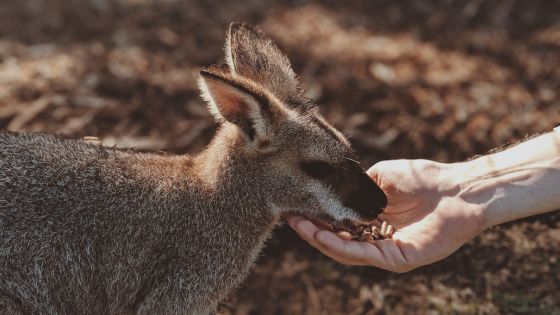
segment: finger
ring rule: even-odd
[[[316,240],[334,255],[341,256],[351,260],[356,261],[387,270],[400,272],[408,270],[406,265],[402,264],[401,252],[398,248],[396,243],[392,240],[388,240],[376,241],[372,243],[351,241],[346,241],[339,238],[334,234],[327,231],[322,231],[317,233]]]
[[[324,255],[340,263],[345,265],[360,266],[369,265],[366,263],[361,261],[351,260],[344,257],[339,256],[333,253],[324,247],[317,243],[317,246],[313,246],[318,250]]]
[[[378,184],[379,184],[378,177],[379,174],[377,164],[375,164],[366,171],[366,173],[372,180]]]
[[[344,257],[348,259],[365,262],[366,255],[365,254],[369,248],[364,248],[363,245],[370,243],[362,242],[342,240],[333,233],[328,231],[321,231],[317,233],[316,238],[317,242],[331,252],[336,255]]]
[[[339,241],[344,241],[332,232],[320,229],[312,222],[303,217],[296,217],[288,220],[288,223],[294,228],[300,237],[307,241],[311,245],[319,250],[319,251],[337,261],[344,264],[355,265],[370,265],[372,262],[366,262],[365,256],[357,256],[350,252],[337,252],[326,246],[319,241],[320,234],[327,233],[335,239]],[[345,241],[353,245],[357,244],[369,244],[367,243],[352,241]],[[388,268],[380,267],[386,269]],[[361,246],[363,245],[356,245]]]
[[[385,259],[385,263],[389,266],[392,266],[390,270],[398,272],[404,272],[409,271],[423,264],[422,263],[411,261],[405,254],[405,249],[406,245],[403,245],[400,239],[388,239],[381,241],[377,244],[383,255]],[[370,259],[375,259],[375,257],[370,257]]]
[[[324,254],[342,263],[355,265],[357,262],[352,261],[334,254],[330,252],[320,244],[316,241],[315,236],[321,230],[312,222],[304,218],[302,218],[294,222],[294,228],[300,237],[301,237]]]
[[[304,218],[294,221],[289,221],[290,226],[299,234],[302,238],[310,243],[315,243],[314,236],[320,229],[314,224],[310,221]]]
[[[315,237],[318,232],[325,231],[320,229],[310,221],[302,217],[291,220],[288,220],[288,222],[293,229],[297,232],[299,236],[309,243],[311,245],[316,248],[324,254],[337,261],[344,264],[353,265],[363,265],[366,263],[358,261],[354,261],[345,257],[340,256],[333,253],[317,242]]]
[[[387,161],[382,161],[377,163],[368,169],[366,173],[382,190],[387,197],[388,201],[387,205],[384,211],[386,211],[391,208],[392,201],[391,201],[393,193],[392,192],[394,189],[388,187],[394,187],[391,185],[387,185],[387,180],[382,176],[381,171],[383,168],[381,165]],[[381,182],[383,178],[383,183]]]
[[[341,256],[334,253],[325,247],[320,244],[316,241],[315,242],[315,243],[311,245],[316,248],[318,250],[323,254],[338,262],[342,264],[348,265],[359,266],[364,266],[369,265],[365,262],[360,260],[349,259],[346,257]]]
[[[306,219],[302,216],[298,215],[292,215],[287,218],[287,220],[288,224],[293,227],[294,227],[297,222],[303,219]]]

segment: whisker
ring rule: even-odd
[[[345,157],[343,159],[353,162],[360,165],[361,163],[358,161],[351,158]]]

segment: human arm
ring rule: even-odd
[[[387,194],[389,202],[385,212],[379,217],[398,228],[392,238],[369,243],[353,241],[342,238],[329,231],[320,229],[311,222],[301,217],[291,217],[288,222],[302,237],[325,254],[342,263],[358,265],[370,265],[393,271],[402,272],[443,259],[488,227],[520,218],[560,209],[560,132],[555,132],[542,135],[500,152],[480,157],[466,162],[447,164],[424,160],[400,160],[379,162],[367,172]]]
[[[483,216],[485,228],[517,219],[560,209],[560,132],[552,132],[535,138],[498,153],[480,157],[470,162],[463,163],[457,171],[457,176],[465,179],[455,179],[460,188],[459,196],[471,203],[477,203],[482,205],[484,210]]]

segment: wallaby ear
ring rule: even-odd
[[[300,93],[296,76],[287,57],[283,55],[275,44],[260,31],[245,24],[237,23],[231,23],[229,29],[225,51],[226,57],[226,61],[232,73],[249,79],[265,87],[279,99],[285,102],[296,98]]]
[[[251,141],[257,138],[262,139],[266,138],[270,123],[270,118],[271,114],[268,100],[265,94],[256,87],[236,79],[232,75],[225,72],[218,72],[202,70],[198,81],[203,99],[208,103],[209,110],[219,122],[228,121],[238,126],[247,138]]]

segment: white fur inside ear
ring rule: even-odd
[[[210,112],[214,117],[216,121],[220,123],[226,120],[225,119],[224,117],[219,110],[219,109],[215,101],[210,92],[207,84],[204,78],[203,77],[199,77],[197,81],[199,88],[201,92],[201,96],[206,103],[207,103],[207,107]]]
[[[256,133],[259,136],[264,136],[266,133],[266,124],[261,113],[260,108],[258,104],[253,98],[247,100],[247,102],[250,107],[249,116]]]
[[[255,130],[256,135],[262,138],[266,135],[267,130],[266,126],[267,126],[260,109],[258,102],[249,94],[245,93],[226,83],[216,83],[211,81],[209,82],[203,77],[199,77],[198,82],[202,98],[207,102],[209,110],[218,122],[222,122],[228,120],[227,117],[232,117],[228,114],[228,110],[231,110],[236,107],[232,107],[228,108],[228,102],[245,104],[247,110],[233,110],[239,113],[239,115],[245,115],[247,119]]]
[[[226,63],[228,66],[231,72],[232,73],[236,73],[235,65],[233,59],[231,47],[231,34],[228,34],[228,38],[225,45],[225,57]]]

